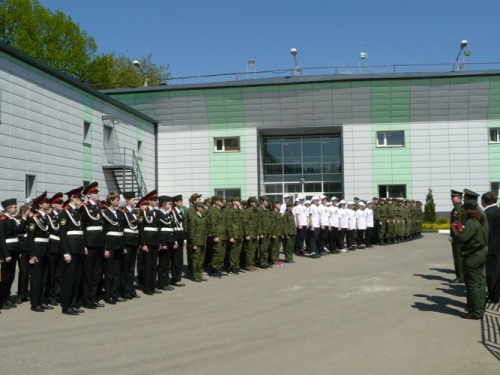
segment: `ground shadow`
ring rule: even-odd
[[[430,268],[429,270],[433,271],[437,271],[443,273],[451,274],[455,274],[455,271],[450,269],[436,268]]]
[[[415,297],[426,298],[424,299],[430,303],[416,302],[413,303],[412,308],[415,308],[421,311],[429,311],[452,315],[455,316],[459,316],[463,313],[463,309],[466,307],[465,303],[460,302],[450,298],[439,296],[434,296],[422,294],[414,294]]]
[[[436,290],[438,290],[446,294],[465,298],[466,296],[466,292],[465,285],[463,284],[443,284],[445,283],[441,284],[444,285],[448,287],[449,288],[436,288]]]
[[[500,361],[500,304],[490,303],[486,305],[486,309],[485,314],[481,323],[482,333],[482,344],[496,359]]]
[[[420,274],[413,274],[413,276],[416,276],[421,277],[428,280],[437,280],[441,281],[450,282],[451,280],[438,275]]]

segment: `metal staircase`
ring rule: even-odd
[[[147,194],[147,189],[142,175],[137,157],[134,150],[121,147],[117,148],[107,149],[105,151],[105,157],[107,163],[103,165],[103,170],[110,171],[115,183],[118,188],[120,193],[127,191],[134,191],[139,198]]]

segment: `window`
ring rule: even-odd
[[[36,176],[34,175],[26,175],[25,178],[25,197],[28,202],[28,198],[32,198],[31,199],[36,197]]]
[[[382,198],[406,198],[406,185],[379,185],[379,197]]]
[[[492,191],[498,194],[500,193],[500,182],[492,182],[490,183],[491,187],[491,191]]]
[[[83,142],[90,145],[91,143],[91,123],[86,121],[84,121],[83,126]]]
[[[233,137],[229,138],[214,138],[214,151],[217,152],[235,152],[240,151],[240,146],[239,137]]]
[[[392,147],[405,146],[405,138],[404,131],[384,131],[382,132],[377,132],[377,147]]]
[[[239,188],[229,188],[225,189],[215,189],[215,195],[220,195],[225,198],[238,196],[239,197],[241,198],[241,189]]]
[[[492,143],[500,143],[500,128],[490,128],[489,131],[489,142]]]

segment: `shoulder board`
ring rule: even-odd
[[[33,217],[39,217],[40,215],[38,212],[34,214]]]
[[[0,220],[6,220],[7,219],[6,216],[2,216],[1,215]]]
[[[107,208],[103,209],[105,208],[101,209],[101,212],[106,212],[109,210]]]
[[[85,202],[81,205],[84,206],[88,206],[88,202]]]
[[[125,213],[127,212],[127,209],[125,208],[124,207],[121,211]]]

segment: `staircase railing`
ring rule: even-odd
[[[123,170],[122,179],[122,189],[125,189],[126,169],[132,170],[135,181],[133,181],[137,187],[139,196],[144,196],[147,192],[147,188],[143,177],[137,155],[133,149],[122,147],[113,147],[115,148],[105,149],[105,154],[106,160],[105,167],[115,167]]]

